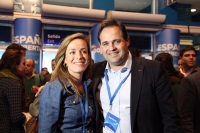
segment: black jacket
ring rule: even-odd
[[[131,120],[131,128],[133,133],[180,133],[180,126],[179,117],[177,111],[177,107],[174,98],[173,98],[171,89],[168,78],[163,65],[160,62],[147,60],[138,58],[132,55],[131,90],[131,100],[130,104]],[[96,98],[95,102],[96,112],[96,126],[97,127],[96,133],[101,133],[102,131],[103,123],[104,119],[102,110],[101,105],[100,98],[101,78],[102,80],[104,70],[107,62],[106,61],[94,64],[93,69],[92,83],[91,84],[94,89],[93,94]]]

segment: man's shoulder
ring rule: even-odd
[[[199,71],[200,71],[200,67],[195,67],[194,70]]]
[[[104,61],[100,62],[94,63],[92,67],[93,71],[95,71],[100,70],[105,68],[107,61]]]
[[[95,67],[99,66],[103,66],[108,62],[106,61],[103,61],[95,63],[92,65]]]
[[[136,57],[132,59],[134,61],[131,63],[135,63],[135,62],[140,65],[140,64],[143,65],[150,67],[152,66],[152,67],[161,65],[162,63],[159,61],[152,60],[141,58],[136,58]]]
[[[33,77],[33,78],[38,79],[40,79],[39,75],[35,74]]]
[[[200,71],[196,71],[198,72],[195,72],[191,74],[184,78],[187,79],[188,79],[196,81],[200,80]]]

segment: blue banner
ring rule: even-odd
[[[173,59],[173,64],[176,70],[178,67],[178,60],[180,49],[180,43],[179,45],[180,39],[180,31],[176,29],[165,29],[158,31],[156,34],[156,56],[159,53],[168,53],[172,55]]]
[[[105,60],[103,56],[100,52],[100,46],[98,40],[98,33],[100,26],[100,24],[96,24],[98,25],[94,25],[91,30],[91,51],[92,57],[95,63],[97,62],[104,61]]]
[[[35,62],[35,69],[37,73],[39,73],[41,64],[41,55],[40,57],[42,50],[41,33],[41,21],[36,19],[28,18],[17,18],[19,19],[15,19],[14,24],[14,43],[16,43],[20,44],[24,47],[27,48],[26,57],[26,59],[33,59]]]

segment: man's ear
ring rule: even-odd
[[[100,54],[102,54],[101,45],[99,42],[99,50]]]
[[[127,48],[130,44],[130,37],[128,36],[126,41],[127,45]]]

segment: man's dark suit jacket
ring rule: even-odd
[[[200,133],[200,72],[196,72],[194,73],[189,75],[182,80],[179,92],[178,102],[178,106],[181,118],[181,122],[183,131],[182,133]]]
[[[179,117],[177,114],[177,107],[174,98],[173,98],[171,89],[168,78],[164,69],[164,67],[160,62],[156,61],[152,61],[138,58],[132,55],[132,61],[131,84],[131,96],[130,107],[131,125],[132,133],[180,133],[180,126]],[[95,100],[96,114],[96,133],[101,133],[103,125],[104,118],[100,100],[100,90],[102,82],[101,81],[104,75],[103,74],[107,62],[105,61],[94,64],[93,69],[93,73],[92,80],[91,84],[94,89],[93,93],[96,98]]]

